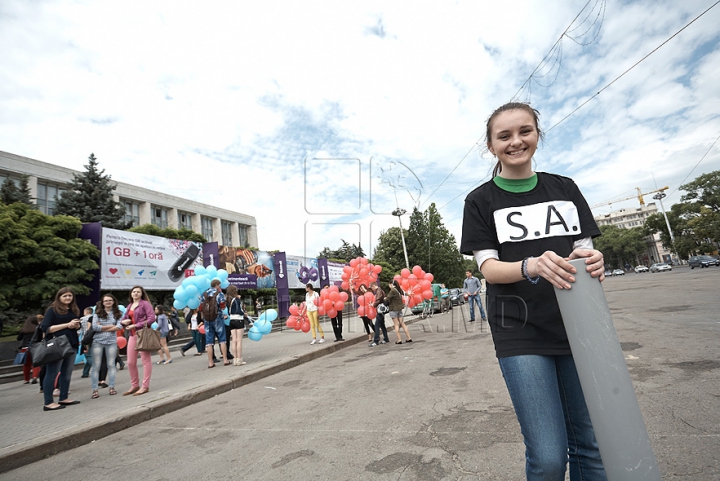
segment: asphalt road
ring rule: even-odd
[[[321,479],[334,480],[524,480],[524,450],[518,425],[496,361],[490,335],[478,325],[458,323],[458,307],[453,318],[447,314],[411,326],[413,344],[389,344],[371,348],[362,343],[80,447],[1,475],[0,479],[106,480],[130,477],[145,480],[201,480],[208,479],[291,480]],[[689,479],[701,481],[720,479],[720,302],[717,298],[720,268],[698,269],[680,268],[668,273],[631,274],[607,279],[603,286],[664,480]]]

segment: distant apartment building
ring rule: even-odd
[[[115,181],[117,186],[113,197],[125,208],[125,221],[136,225],[153,224],[161,228],[186,228],[201,234],[210,242],[217,242],[221,245],[230,246],[258,246],[256,219],[252,216],[208,205],[129,184]],[[74,175],[81,172],[48,163],[0,151],[0,184],[8,177],[19,185],[21,175],[28,175],[31,195],[35,200],[39,210],[49,215],[53,214],[56,201],[67,189]]]
[[[658,213],[658,209],[655,203],[649,203],[638,208],[633,208],[621,209],[605,214],[595,216],[594,218],[598,226],[607,225],[613,225],[623,228],[629,229],[643,226],[648,216]],[[659,234],[647,238],[647,250],[640,260],[646,265],[659,262],[668,262],[672,260],[672,255],[670,251],[663,248]]]

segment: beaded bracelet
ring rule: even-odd
[[[537,284],[538,283],[540,279],[540,275],[532,279],[529,275],[527,268],[528,261],[533,257],[531,256],[532,257],[527,257],[522,261],[521,268],[521,273],[522,277],[528,281],[533,284]]]

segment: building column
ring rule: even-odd
[[[202,235],[202,218],[201,214],[197,213],[193,213],[195,214],[192,214],[192,230],[197,233]],[[208,239],[208,242],[212,241]]]
[[[151,208],[152,207],[150,202],[139,202],[139,224],[142,225],[151,224],[152,217]]]
[[[168,209],[168,227],[177,230],[179,225],[178,222],[178,209],[173,207]]]

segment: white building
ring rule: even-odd
[[[187,228],[201,234],[210,242],[217,242],[221,245],[230,246],[258,246],[256,219],[252,216],[223,209],[129,184],[115,181],[117,187],[114,193],[115,200],[125,207],[125,220],[136,225],[154,224],[161,228]],[[75,174],[80,172],[44,162],[0,151],[0,184],[8,177],[19,183],[21,175],[28,175],[31,195],[35,200],[39,210],[47,214],[53,215],[56,199],[66,191]]]
[[[623,228],[629,229],[643,226],[648,216],[658,213],[658,209],[655,203],[649,203],[638,208],[621,209],[604,214],[593,216],[598,226],[607,225],[614,225]],[[659,234],[655,234],[652,238],[648,238],[648,249],[641,261],[647,265],[658,262],[669,262],[672,257],[671,252],[663,248]]]

